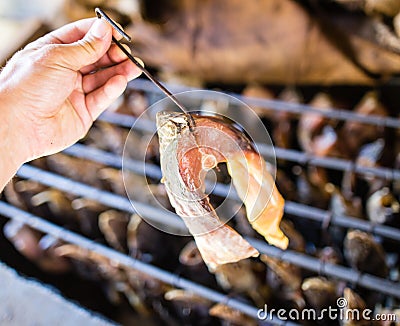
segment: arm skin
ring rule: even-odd
[[[93,18],[75,22],[62,27],[33,42],[15,54],[0,73],[0,192],[22,164],[33,159],[58,152],[73,144],[85,135],[96,118],[125,90],[128,81],[140,75],[140,71],[111,41],[113,31],[110,25],[101,19]],[[119,37],[115,31],[114,37]]]
[[[23,158],[24,156],[23,152],[20,146],[16,145],[19,140],[14,137],[11,127],[12,123],[11,119],[12,115],[6,112],[6,108],[0,110],[0,143],[1,141],[0,150],[0,192],[5,185],[11,178],[15,173],[24,160]],[[0,94],[0,107],[4,102]]]

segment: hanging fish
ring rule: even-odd
[[[259,324],[253,319],[241,312],[221,303],[218,303],[211,307],[209,311],[210,316],[217,317],[222,320],[222,325],[227,326],[237,326],[241,325],[254,326]]]
[[[297,130],[297,134],[298,140],[300,145],[303,150],[309,153],[314,153],[314,137],[321,131],[324,126],[328,124],[328,120],[322,115],[312,112],[301,114]],[[309,105],[319,110],[324,111],[333,106],[333,102],[329,95],[325,93],[318,93],[312,100]]]
[[[209,273],[206,266],[196,245],[195,241],[190,241],[184,246],[180,252],[179,257],[179,261],[182,269],[181,273],[183,276],[201,284],[213,285],[216,284],[213,274]]]
[[[121,212],[114,210],[108,210],[101,213],[98,217],[99,228],[104,235],[107,242],[114,248],[122,252],[127,252],[127,229],[129,221],[129,214]]]
[[[299,309],[303,309],[305,306],[305,301],[301,290],[302,278],[302,272],[301,268],[288,262],[280,260],[279,259],[262,254],[259,258],[268,266],[266,277],[267,283],[275,297],[283,302]]]
[[[342,256],[340,252],[337,248],[329,246],[326,246],[317,251],[316,255],[322,262],[331,264],[335,264],[340,265],[342,262]]]
[[[207,117],[196,115],[192,116],[196,124],[196,129],[193,133],[189,127],[189,118],[186,114],[171,112],[158,112],[157,117],[157,123],[160,146],[161,167],[163,175],[163,181],[166,187],[169,198],[178,215],[182,218],[193,236],[204,260],[211,270],[215,269],[218,265],[236,262],[245,258],[258,256],[258,252],[232,228],[221,222],[204,191],[205,186],[204,182],[206,171],[215,167],[222,162],[226,162],[233,183],[239,196],[243,201],[246,207],[247,216],[253,228],[266,238],[268,242],[284,249],[288,248],[288,240],[279,227],[283,212],[284,201],[275,186],[273,178],[267,171],[265,162],[255,150],[246,136],[236,128],[219,117]]]
[[[303,293],[309,306],[319,311],[330,306],[334,306],[335,303],[338,296],[337,291],[337,287],[336,283],[323,277],[311,277],[305,279],[302,284],[301,287]]]
[[[364,310],[368,308],[364,300],[355,292],[349,288],[346,287],[343,292],[343,296],[346,300],[347,304],[344,308],[343,315],[348,318],[344,318],[340,321],[342,326],[369,326],[380,325],[376,322],[374,322],[365,318],[363,314]]]
[[[191,325],[196,324],[197,320],[202,320],[206,324],[211,323],[212,319],[209,315],[209,310],[212,304],[212,302],[195,294],[188,290],[180,289],[171,289],[164,294],[164,299],[171,303],[173,312],[178,318],[181,323],[187,325]]]
[[[16,220],[10,220],[5,225],[3,231],[6,238],[14,245],[15,249],[25,257],[37,265],[41,269],[46,272],[60,274],[68,272],[72,266],[67,259],[59,256],[56,252],[59,246],[63,245],[61,241],[49,235],[44,235],[38,231]]]
[[[343,138],[346,141],[347,145],[353,154],[358,152],[361,146],[382,136],[383,132],[383,128],[375,125],[368,125],[358,121],[353,121],[349,120],[344,124],[343,129]],[[366,115],[376,115],[384,117],[388,115],[386,108],[379,101],[377,93],[372,91],[365,94],[364,96],[356,106],[354,109],[355,113]]]
[[[305,252],[306,250],[306,242],[302,234],[297,230],[292,222],[288,220],[282,220],[280,224],[280,227],[289,240],[289,244],[288,246],[289,248],[298,252]]]
[[[12,179],[9,184],[5,187],[4,192],[5,197],[9,203],[24,210],[28,210],[36,214],[40,215],[41,211],[32,205],[31,200],[32,196],[43,191],[47,189],[47,187],[35,181],[31,180],[24,180]]]
[[[84,139],[85,144],[92,146],[105,151],[109,151],[118,155],[122,155],[124,147],[125,141],[128,135],[128,130],[125,129],[104,121],[97,121],[94,126],[90,130]]]
[[[71,205],[72,209],[76,212],[77,223],[80,231],[84,234],[93,238],[99,237],[101,234],[100,230],[98,226],[98,215],[107,210],[107,207],[93,200],[86,198],[77,198],[72,201]]]
[[[380,224],[384,224],[388,222],[395,222],[394,219],[399,217],[400,207],[399,203],[387,187],[385,187],[373,193],[367,200],[366,207],[367,215],[370,221]]]
[[[272,133],[272,135],[275,145],[282,148],[293,148],[293,144],[295,139],[295,134],[290,131],[295,128],[294,121],[294,114],[288,111],[278,110],[273,113],[272,118],[274,122],[274,127]],[[301,94],[293,87],[287,87],[278,95],[278,100],[283,101],[287,103],[302,103],[303,101]]]
[[[264,304],[270,293],[268,286],[262,283],[258,275],[260,271],[264,270],[263,264],[249,259],[245,259],[235,263],[224,264],[217,267],[214,272],[218,284],[226,291],[242,294],[245,294],[251,298],[258,306],[262,306]]]
[[[46,157],[46,162],[48,166],[50,171],[57,173],[77,181],[88,184],[92,186],[102,188],[102,183],[98,176],[98,172],[103,166],[102,164],[95,162],[74,157],[69,156],[63,153],[58,153]]]
[[[71,226],[75,224],[75,213],[72,209],[71,203],[74,197],[56,189],[48,189],[48,190],[40,192],[31,197],[31,206],[38,207],[43,205],[48,208],[50,212],[59,223],[63,223],[63,225],[69,225]]]
[[[348,232],[344,244],[344,254],[351,267],[363,272],[382,277],[386,277],[389,271],[386,262],[386,255],[382,245],[375,241],[372,235],[358,230],[353,230]]]

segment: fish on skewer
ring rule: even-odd
[[[258,256],[258,251],[254,248],[233,229],[222,222],[213,208],[204,192],[205,185],[204,181],[206,172],[223,162],[227,164],[229,173],[239,196],[246,206],[247,216],[253,228],[266,238],[268,242],[281,248],[286,249],[288,245],[288,240],[279,227],[283,212],[284,200],[276,188],[273,178],[268,172],[264,161],[254,148],[246,136],[231,124],[218,117],[192,115],[196,126],[195,130],[191,130],[189,117],[185,113],[167,112],[158,112],[157,117],[157,124],[160,147],[160,158],[163,180],[170,200],[177,213],[184,221],[190,232],[194,236],[196,243],[203,258],[210,270],[214,270],[218,265],[236,262],[245,258]]]

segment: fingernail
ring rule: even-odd
[[[93,24],[91,27],[90,31],[93,36],[97,38],[102,38],[106,36],[110,28],[109,29],[108,23],[101,19],[97,19]]]
[[[131,54],[132,52],[130,47],[126,44],[122,44],[123,46],[127,51],[128,52]]]
[[[138,61],[141,66],[144,67],[145,67],[145,65],[143,61],[139,58],[137,57],[133,57],[137,60],[135,61]]]

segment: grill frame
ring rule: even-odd
[[[288,262],[303,268],[320,274],[337,278],[350,282],[355,286],[357,285],[374,290],[379,291],[390,296],[400,298],[400,284],[367,274],[358,272],[350,268],[323,262],[316,258],[290,250],[283,250],[252,238],[246,237],[246,240],[262,253]],[[61,176],[25,164],[18,172],[17,175],[22,178],[28,178],[40,183],[74,195],[81,196],[94,200],[104,205],[130,213],[136,213],[129,199]],[[141,212],[147,211],[150,214],[145,217],[153,222],[164,223],[170,215],[175,223],[168,221],[169,226],[175,226],[181,231],[180,227],[184,227],[183,221],[175,214],[168,214],[147,204],[142,204]],[[57,238],[64,240],[60,235]],[[0,214],[3,212],[0,208]],[[35,224],[31,227],[35,228]]]
[[[257,318],[257,308],[247,303],[216,291],[179,276],[138,260],[65,229],[32,214],[0,201],[0,215],[23,223],[35,229],[64,241],[101,254],[119,264],[145,273],[173,286],[191,291],[214,302],[218,302],[240,311],[253,318]],[[343,280],[353,285],[380,292],[391,297],[400,298],[400,284],[392,281],[356,271],[348,267],[323,262],[316,258],[290,250],[284,251],[259,240],[247,237],[247,241],[262,253],[324,276],[328,276]],[[51,172],[45,171],[26,163],[17,173],[18,178],[33,180],[45,185],[71,194],[88,198],[115,209],[130,213],[136,213],[128,198],[81,183]],[[285,212],[303,219],[311,220],[319,223],[326,228],[330,225],[360,230],[395,241],[400,243],[400,229],[383,225],[379,225],[350,216],[332,214],[330,211],[294,202],[286,201]],[[245,103],[271,110],[288,112],[297,114],[314,113],[333,119],[359,122],[389,128],[400,128],[400,119],[389,117],[367,116],[343,110],[331,109],[320,111],[307,105],[290,103],[274,100],[268,100],[245,97],[239,94],[227,93],[241,100]],[[319,157],[295,150],[275,147],[274,152],[277,158],[304,165],[312,165],[342,171],[351,171],[357,174],[373,176],[393,181],[400,180],[400,170],[387,168],[367,168],[356,164],[349,160],[325,157]],[[76,144],[62,152],[67,155],[100,163],[118,169],[122,169],[122,158],[118,155],[81,144]],[[137,130],[154,133],[156,129],[152,121],[139,120],[133,117],[106,111],[99,119],[122,127],[131,128],[133,124]],[[156,223],[164,223],[167,219],[169,227],[179,230],[185,227],[183,222],[175,213],[167,213],[147,204],[134,203],[141,206],[141,212],[146,211],[149,219]],[[157,179],[162,178],[159,166],[132,160],[124,160],[124,167],[135,173]],[[129,84],[130,88],[150,94],[160,95],[162,93],[146,80],[137,79]],[[227,195],[226,186],[218,183],[212,193],[223,197]],[[267,317],[269,323],[280,325],[299,325],[295,323]],[[261,154],[267,158],[271,156],[271,147],[258,145]],[[197,89],[179,86],[167,85],[175,92],[180,92]],[[238,200],[234,193],[227,196]]]
[[[136,259],[103,245],[90,240],[78,234],[65,229],[47,221],[39,217],[24,211],[6,203],[0,201],[0,211],[3,216],[23,223],[35,229],[71,244],[75,244],[82,248],[98,253],[118,264],[138,271],[146,274],[166,283],[178,288],[185,289],[211,301],[221,303],[239,311],[253,318],[257,318],[257,313],[258,309],[244,302],[213,290],[172,273],[159,268]],[[266,315],[269,322],[275,325],[279,325],[300,326],[296,323],[283,321],[274,316]],[[265,325],[269,325],[266,321]]]
[[[326,228],[330,225],[357,229],[400,242],[400,231],[396,228],[388,226],[376,224],[350,216],[333,214],[331,212],[311,206],[290,201],[285,201],[285,213],[297,216],[303,218],[316,221],[324,224]],[[87,159],[95,162],[104,164],[118,169],[122,169],[122,161],[120,156],[111,153],[87,146],[79,144],[75,144],[64,151],[64,153],[77,158]],[[144,164],[139,161],[131,159],[124,159],[124,167],[135,173],[156,179],[161,179],[161,170],[157,165],[151,164],[146,164],[146,169],[144,169]],[[228,189],[225,185],[217,183],[212,193],[224,197],[240,201],[233,188],[228,193]]]
[[[384,127],[399,129],[400,127],[400,119],[391,117],[385,117],[374,115],[365,115],[336,108],[327,108],[323,110],[319,110],[307,104],[291,103],[273,99],[264,99],[245,96],[237,93],[229,92],[224,92],[224,93],[240,100],[250,106],[256,106],[267,110],[281,111],[301,115],[305,113],[315,113],[324,117],[338,120],[353,121]],[[130,82],[130,86],[135,90],[157,94],[162,94],[162,92],[158,89],[149,81],[139,78]],[[202,89],[180,85],[166,84],[169,89],[176,93],[190,91],[202,90]]]

